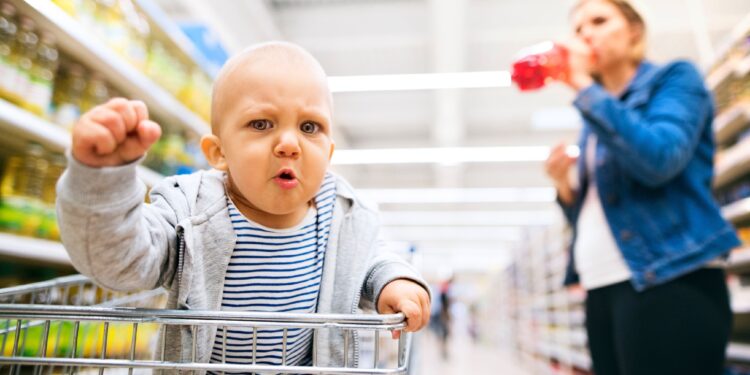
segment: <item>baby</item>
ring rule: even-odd
[[[212,132],[201,139],[201,148],[213,170],[166,178],[150,192],[150,204],[142,203],[147,188],[136,178],[136,165],[161,133],[159,125],[149,119],[147,108],[142,102],[117,98],[86,112],[75,125],[68,169],[58,183],[58,215],[63,242],[76,268],[103,286],[118,290],[152,289],[163,286],[169,291],[168,308],[205,310],[351,314],[367,308],[383,314],[401,312],[407,317],[406,331],[420,330],[429,320],[430,300],[426,284],[411,266],[391,254],[379,251],[377,210],[359,199],[345,180],[327,171],[334,148],[332,134],[332,98],[323,69],[309,53],[290,43],[272,42],[251,47],[229,60],[218,75],[213,88],[211,122]],[[288,331],[287,365],[311,365],[314,345],[319,366],[342,366],[345,355],[356,367],[356,343],[344,354],[344,333],[340,330],[293,329]],[[252,328],[231,327],[226,331],[205,325],[197,330],[197,362],[221,362],[225,339],[227,363],[252,364]],[[282,346],[280,330],[260,329],[257,339],[257,364],[281,365]],[[190,358],[191,334],[188,328],[171,327],[166,330],[166,360]]]

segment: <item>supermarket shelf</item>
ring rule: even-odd
[[[739,315],[750,314],[750,299],[746,294],[733,292],[732,295],[731,307],[734,314]]]
[[[750,70],[750,56],[745,56],[741,58],[729,60],[724,63],[720,66],[706,78],[707,85],[711,91],[715,91],[722,83],[731,78],[740,78],[745,76]]]
[[[70,258],[61,243],[57,242],[33,238],[19,236],[5,233],[0,233],[0,255],[4,258],[11,258],[39,262],[56,265],[71,266]]]
[[[734,223],[740,222],[746,220],[750,218],[750,198],[746,198],[722,207],[721,211],[724,217],[728,220]]]
[[[161,33],[170,40],[187,56],[210,77],[214,78],[218,72],[216,69],[212,69],[211,64],[207,61],[203,55],[180,29],[156,3],[152,0],[136,0],[135,2],[142,11],[146,13],[150,21],[155,24]]]
[[[744,37],[746,33],[750,30],[750,14],[748,14],[734,26],[725,39],[721,41],[716,49],[716,57],[720,58],[726,55],[735,44]]]
[[[197,134],[204,134],[211,128],[198,116],[191,111],[165,90],[156,84],[118,55],[101,41],[91,37],[91,33],[53,3],[47,0],[15,0],[20,12],[34,19],[41,28],[49,31],[56,35],[60,49],[75,57],[103,75],[108,81],[113,83],[127,95],[143,100],[148,106],[150,111],[161,119],[176,126],[180,126]]]
[[[7,136],[28,141],[36,142],[44,146],[50,151],[62,153],[71,145],[71,136],[66,130],[10,103],[0,99],[0,130]],[[159,174],[145,167],[138,166],[138,175],[148,186],[154,186],[164,177]]]
[[[741,102],[734,105],[716,118],[714,124],[716,139],[719,144],[727,143],[740,132],[750,126],[750,102]]]
[[[1,99],[0,100],[0,128],[7,137],[13,137],[20,138],[27,141],[32,141],[41,144],[51,151],[58,152],[64,152],[72,140],[69,132],[58,126],[43,120],[32,113],[19,108],[13,104]]]
[[[732,342],[729,345],[726,352],[727,359],[730,361],[737,362],[750,363],[750,344]]]
[[[727,269],[730,272],[737,274],[750,273],[750,247],[742,248],[742,249],[733,251],[730,255],[728,260]]]
[[[725,62],[714,70],[713,72],[706,77],[706,83],[708,87],[711,91],[715,91],[718,86],[734,75],[735,71],[735,61],[730,60]]]
[[[741,77],[743,77],[749,73],[750,73],[750,55],[745,57],[738,62],[736,66],[735,71],[736,76]]]
[[[561,363],[568,364],[578,369],[587,371],[591,369],[591,358],[586,354],[558,344],[539,342],[535,348],[537,354],[551,359],[555,359]]]
[[[588,341],[586,332],[583,328],[579,328],[574,330],[570,332],[570,344],[576,347],[583,348],[587,348]]]
[[[571,310],[567,311],[557,311],[550,314],[550,321],[554,324],[566,326],[583,326],[585,323],[585,313],[581,310]]]
[[[716,176],[714,180],[714,188],[720,188],[730,182],[741,176],[748,174],[750,171],[750,139],[745,140],[736,144],[726,151],[716,164],[715,167]]]

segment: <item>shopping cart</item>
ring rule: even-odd
[[[245,313],[215,311],[193,311],[158,309],[166,304],[166,293],[163,289],[134,293],[113,292],[99,287],[86,277],[75,275],[38,283],[0,289],[0,374],[16,375],[27,374],[60,374],[108,372],[149,373],[155,370],[168,370],[226,372],[289,374],[407,374],[411,334],[402,334],[397,343],[390,338],[390,331],[405,328],[404,314],[382,315],[342,315],[320,314]],[[194,333],[197,326],[213,325],[224,332],[231,327],[252,327],[254,342],[259,328],[275,328],[283,331],[282,366],[256,364],[256,347],[252,348],[252,364],[244,365],[226,363],[226,347],[223,348],[222,363],[196,363],[196,339],[192,343],[192,359],[188,362],[171,362],[163,359],[166,346],[165,335],[158,335],[159,330],[169,325],[188,326]],[[342,367],[320,367],[314,352],[312,366],[286,366],[287,331],[294,328],[357,331],[360,338],[361,364],[356,368],[346,360]],[[349,334],[345,334],[344,353],[348,352],[350,344]],[[158,359],[156,353],[162,353]]]

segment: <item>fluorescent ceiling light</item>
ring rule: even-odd
[[[334,76],[327,78],[331,92],[353,92],[418,90],[464,88],[510,87],[511,83],[510,73],[506,71],[480,71],[476,72],[444,73],[412,74],[370,75],[346,76]]]
[[[531,187],[527,188],[444,188],[422,189],[359,189],[358,193],[379,203],[480,203],[511,202],[553,202],[555,198],[555,189],[551,187]]]
[[[456,227],[463,226],[486,227],[515,226],[546,226],[562,222],[562,217],[557,210],[546,210],[488,211],[382,211],[380,215],[384,226],[435,226]]]
[[[549,146],[505,146],[503,147],[462,147],[428,148],[373,149],[355,150],[338,150],[333,154],[332,164],[339,165],[386,164],[404,164],[437,163],[454,165],[458,163],[497,162],[526,162],[545,161],[549,153]],[[566,152],[572,157],[576,157],[579,153],[577,146],[569,146]]]
[[[450,241],[469,241],[474,243],[484,241],[490,242],[505,241],[520,241],[523,237],[523,232],[521,227],[506,226],[504,227],[473,227],[469,226],[453,227],[449,227],[439,226],[435,227],[425,226],[383,226],[382,231],[385,238],[392,239],[398,239],[403,241],[438,242],[445,244]]]
[[[496,246],[483,249],[463,248],[437,249],[430,247],[418,247],[417,252],[421,257],[419,263],[419,267],[423,276],[430,279],[444,280],[454,273],[462,273],[466,272],[486,274],[493,274],[500,270],[507,268],[513,262],[512,249],[501,245]]]

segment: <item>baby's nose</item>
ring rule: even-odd
[[[295,157],[299,156],[300,150],[299,143],[296,135],[290,133],[292,132],[284,132],[281,136],[277,145],[274,150],[276,155],[280,157]]]

